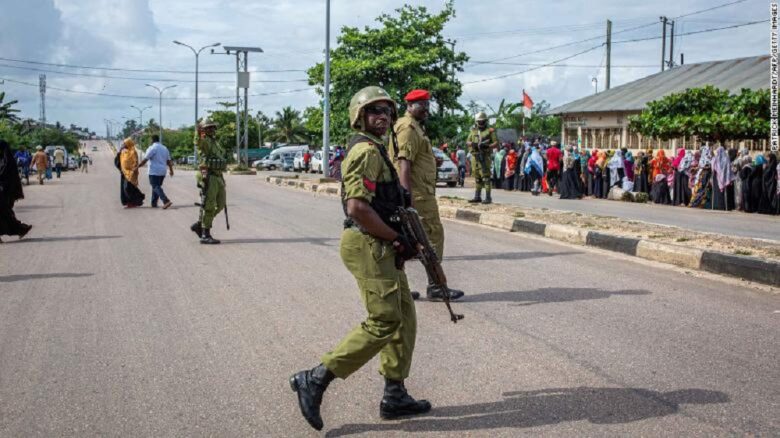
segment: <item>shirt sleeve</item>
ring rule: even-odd
[[[150,147],[146,152],[143,159],[150,160],[154,157],[156,152],[156,148],[154,147]]]
[[[345,199],[361,199],[367,202],[371,202],[375,196],[376,186],[382,167],[381,157],[376,149],[368,144],[356,145],[352,151],[348,154],[346,159],[342,164],[342,177],[344,188]]]
[[[418,151],[415,142],[416,136],[417,134],[411,125],[401,126],[397,133],[398,149],[398,158],[406,159],[412,162],[415,160]]]

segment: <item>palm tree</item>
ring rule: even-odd
[[[306,141],[306,129],[301,118],[300,112],[288,106],[283,108],[281,112],[276,111],[276,117],[273,123],[273,128],[270,133],[271,140],[292,144]]]
[[[19,113],[19,110],[11,107],[19,102],[16,100],[12,100],[6,103],[3,103],[5,96],[5,92],[0,92],[0,120],[7,120],[12,123],[16,123],[19,121],[19,117],[15,113]]]

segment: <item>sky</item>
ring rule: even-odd
[[[300,110],[319,104],[319,98],[306,81],[305,70],[324,59],[325,33],[325,0],[22,0],[0,0],[0,82],[9,99],[16,99],[24,117],[39,118],[38,75],[47,75],[46,121],[86,126],[102,135],[105,131],[105,118],[119,121],[140,116],[135,107],[144,109],[143,118],[159,119],[158,93],[144,84],[177,87],[164,91],[162,106],[164,127],[177,127],[194,122],[194,55],[188,48],[173,44],[173,39],[198,47],[220,42],[224,45],[262,47],[263,53],[249,54],[252,83],[250,87],[249,111],[271,115],[288,105]],[[675,62],[683,52],[686,64],[769,54],[769,23],[705,32],[709,30],[769,19],[769,0],[671,0],[637,1],[615,0],[455,0],[456,17],[445,26],[444,35],[456,41],[456,50],[466,52],[471,60],[457,76],[465,84],[461,103],[473,101],[496,108],[501,100],[520,102],[523,88],[537,102],[544,100],[556,106],[594,93],[594,76],[601,91],[605,82],[605,35],[607,18],[613,21],[612,87],[659,72],[661,54],[661,16],[676,17]],[[235,101],[235,57],[205,50],[200,54],[199,115],[218,108],[217,101]],[[335,45],[341,26],[376,26],[375,17],[393,11],[404,3],[387,0],[331,0],[331,45]],[[408,4],[425,6],[434,12],[441,10],[445,0],[420,0]],[[81,66],[76,68],[26,63],[20,61]],[[540,67],[568,57],[554,66]],[[652,38],[644,41],[621,41]]]

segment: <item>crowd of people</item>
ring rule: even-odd
[[[491,175],[493,188],[511,191],[526,191],[536,195],[547,193],[550,197],[556,194],[562,199],[607,198],[614,186],[625,192],[644,193],[652,203],[718,210],[739,210],[747,213],[780,214],[780,169],[776,153],[771,152],[751,154],[749,150],[703,145],[696,150],[678,149],[673,157],[668,157],[663,149],[632,152],[626,148],[610,150],[604,149],[582,149],[572,144],[565,146],[562,151],[554,140],[548,144],[540,139],[521,139],[516,146],[507,142],[493,152]],[[465,151],[460,148],[450,154],[453,162],[464,168],[469,164],[463,157]]]

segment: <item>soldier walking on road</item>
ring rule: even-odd
[[[429,115],[430,93],[425,90],[413,90],[404,97],[408,105],[406,114],[397,121],[393,129],[397,144],[390,142],[388,149],[398,173],[401,185],[411,194],[412,204],[419,214],[426,233],[440,260],[443,258],[444,240],[444,231],[439,214],[438,205],[435,193],[437,167],[430,140],[427,136],[423,124]],[[429,300],[442,300],[444,292],[439,288],[434,287],[430,279],[426,293]],[[462,291],[450,289],[450,300],[456,300],[464,295]],[[416,299],[419,294],[414,292],[412,296]]]
[[[403,270],[403,262],[417,256],[417,243],[409,241],[401,232],[400,224],[392,219],[398,207],[407,204],[406,196],[387,154],[385,143],[382,139],[396,117],[396,105],[384,89],[373,86],[362,89],[352,97],[349,109],[350,125],[355,131],[345,160],[342,165],[342,206],[347,217],[341,239],[340,252],[343,263],[355,278],[368,315],[365,321],[358,325],[336,346],[322,357],[322,363],[310,370],[301,371],[290,378],[291,388],[297,393],[301,414],[314,429],[321,430],[323,426],[320,410],[323,394],[334,377],[346,378],[379,354],[380,358],[380,372],[385,378],[384,395],[380,404],[380,416],[385,419],[428,412],[432,407],[428,401],[414,399],[407,392],[403,380],[409,376],[416,335],[416,315],[406,276]]]
[[[498,137],[493,128],[488,127],[488,117],[484,112],[480,112],[475,117],[476,126],[471,130],[467,140],[467,144],[472,150],[472,174],[474,175],[476,183],[476,190],[475,197],[468,202],[472,203],[480,203],[489,204],[492,202],[491,193],[491,151],[498,146]],[[484,202],[481,197],[481,191],[484,185],[486,196]]]
[[[211,236],[211,230],[214,218],[226,207],[226,196],[225,183],[222,173],[227,167],[227,157],[226,152],[218,143],[215,138],[216,124],[208,119],[200,123],[199,128],[203,135],[198,142],[198,148],[200,156],[198,179],[198,185],[201,190],[201,204],[199,221],[191,225],[191,230],[199,236],[201,244],[217,244],[222,243]]]

